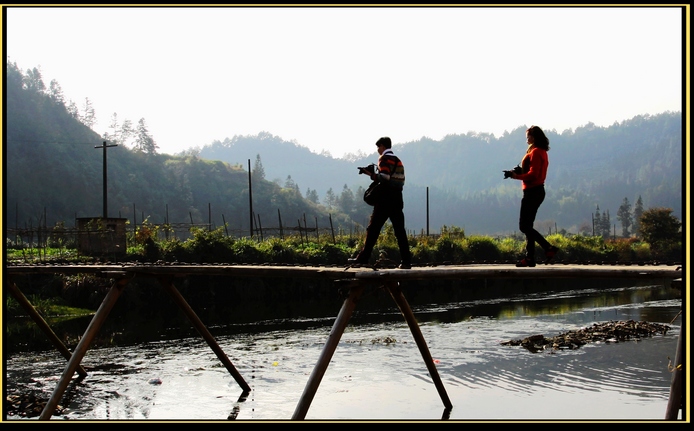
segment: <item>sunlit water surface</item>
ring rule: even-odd
[[[623,420],[664,420],[671,382],[670,361],[674,361],[680,325],[681,299],[662,287],[586,290],[483,301],[412,307],[453,407],[447,412],[407,325],[399,312],[356,312],[341,339],[307,413],[306,420]],[[61,403],[67,411],[51,420],[200,420],[223,421],[290,420],[320,355],[334,321],[334,316],[318,319],[296,319],[280,322],[269,321],[209,328],[226,354],[253,390],[246,395],[202,338],[195,337],[89,350],[82,363],[90,375],[70,385]],[[669,324],[673,328],[667,334],[619,343],[591,343],[574,350],[532,353],[522,347],[503,346],[501,342],[539,334],[549,337],[600,322],[631,319]],[[47,399],[57,385],[67,361],[53,351],[14,354],[6,359],[6,384],[8,392],[41,391]],[[654,298],[653,289],[662,292]]]

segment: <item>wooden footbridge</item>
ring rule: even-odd
[[[416,319],[400,288],[400,283],[410,280],[458,279],[551,279],[555,278],[649,280],[681,286],[683,275],[681,266],[669,264],[632,264],[626,265],[598,264],[561,264],[539,265],[533,268],[520,268],[507,264],[481,264],[414,267],[408,270],[367,267],[240,265],[213,264],[201,265],[179,264],[46,264],[42,265],[11,265],[4,268],[5,287],[46,334],[68,362],[55,390],[39,416],[39,420],[50,419],[75,373],[84,378],[87,374],[80,364],[97,333],[123,291],[134,277],[155,277],[174,300],[246,394],[252,390],[222,350],[210,332],[172,282],[178,278],[198,275],[243,278],[251,277],[322,278],[334,281],[337,287],[348,289],[348,294],[336,318],[325,345],[307,383],[292,417],[293,421],[304,419],[332,356],[359,300],[366,287],[376,285],[385,288],[398,306],[408,325],[445,408],[444,412],[452,410],[452,404],[443,385]],[[23,294],[15,282],[18,276],[29,274],[91,274],[112,280],[112,285],[73,352],[66,347]],[[666,418],[677,417],[680,399],[678,393],[672,394]],[[681,371],[673,373],[673,388],[675,388],[675,378]],[[679,359],[682,342],[680,338],[677,354]]]

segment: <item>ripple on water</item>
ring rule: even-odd
[[[420,307],[415,312],[430,353],[454,407],[450,414],[450,420],[587,419],[662,419],[665,413],[671,376],[667,362],[675,356],[679,319],[668,334],[631,342],[591,344],[569,351],[531,353],[522,347],[502,346],[501,342],[537,334],[554,335],[599,321],[625,316],[632,318],[669,323],[678,314],[682,301],[669,299],[623,303],[619,291],[614,299],[601,290],[579,298],[563,295],[534,296],[530,301],[508,301]],[[67,417],[72,419],[121,420],[131,419],[224,420],[287,420],[291,417],[331,331],[332,319],[306,320],[287,329],[279,329],[271,322],[264,331],[261,324],[236,325],[227,333],[216,337],[220,346],[253,390],[245,395],[207,344],[198,337],[89,350],[83,362],[90,376],[66,391]],[[412,335],[401,315],[370,323],[368,316],[355,319],[345,330],[307,413],[307,419],[353,419],[436,420],[444,416],[443,404]],[[12,354],[5,360],[8,391],[32,390],[49,398],[67,362],[57,353],[49,351]],[[625,295],[633,297],[635,291],[624,291]]]

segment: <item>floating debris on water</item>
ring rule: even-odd
[[[534,353],[547,350],[555,351],[565,349],[576,349],[590,342],[599,342],[616,343],[630,340],[637,341],[642,338],[659,334],[664,335],[672,328],[668,325],[641,321],[627,320],[629,321],[612,321],[601,323],[596,323],[591,326],[574,331],[569,331],[563,334],[548,338],[543,335],[533,335],[520,340],[513,340],[502,342],[501,345],[521,346]]]

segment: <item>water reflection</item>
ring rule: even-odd
[[[510,288],[505,296],[495,289],[487,290],[486,296],[496,293],[496,297],[480,299],[447,300],[435,289],[426,296],[418,289],[404,290],[408,301],[419,321],[456,322],[482,316],[499,319],[513,319],[541,315],[565,315],[580,309],[614,308],[629,304],[641,304],[653,301],[681,298],[679,290],[660,285],[514,293]],[[194,310],[214,335],[221,335],[252,331],[270,331],[276,329],[302,329],[320,326],[331,326],[342,304],[343,298],[336,295],[329,300],[291,303],[269,304],[263,301],[237,302]],[[142,310],[126,310],[120,313],[111,313],[93,343],[93,347],[136,344],[154,340],[174,339],[197,335],[196,331],[178,307],[171,304]],[[26,316],[5,319],[4,348],[9,352],[54,349],[44,333]],[[387,322],[402,322],[402,316],[387,292],[378,288],[370,288],[363,296],[351,320],[352,324]],[[94,316],[86,315],[78,318],[66,319],[47,319],[53,330],[70,349],[74,348]],[[657,315],[648,309],[641,320],[660,322]],[[613,316],[594,316],[603,320],[620,320],[619,313],[615,311]],[[447,286],[446,291],[454,297],[460,296],[455,286]],[[480,295],[473,287],[464,296]],[[441,302],[431,302],[434,298]]]
[[[658,285],[609,289],[588,289],[538,293],[491,299],[437,304],[411,305],[419,321],[457,322],[481,316],[498,319],[516,319],[544,315],[566,315],[578,310],[586,310],[606,308],[617,308],[624,305],[643,304],[650,302],[666,300],[680,300],[680,294],[678,290]],[[398,310],[389,305],[385,310],[361,313],[357,310],[356,315],[364,321],[387,321],[391,318],[396,321],[403,319]],[[650,315],[646,310],[643,320],[659,322],[657,315]]]
[[[454,408],[446,412],[404,320],[385,292],[373,291],[360,303],[330,363],[305,419],[477,420],[566,419],[663,419],[670,385],[668,361],[674,354],[679,331],[681,303],[678,290],[660,286],[512,293],[494,298],[433,303],[418,300],[410,301]],[[335,300],[321,309],[292,315],[300,306],[276,318],[243,321],[233,306],[227,308],[226,323],[218,307],[214,314],[198,313],[253,391],[245,395],[214,354],[179,313],[162,313],[137,319],[138,328],[122,316],[104,324],[102,346],[91,349],[82,361],[90,376],[69,388],[62,403],[69,408],[65,416],[72,419],[151,420],[288,420],[291,416],[328,336],[341,302]],[[573,351],[533,354],[520,347],[502,346],[500,342],[540,334],[553,335],[601,321],[629,319],[672,324],[674,329],[665,336],[618,344],[590,344]],[[49,397],[67,362],[49,347],[42,351],[26,352],[19,349],[6,356],[6,388],[9,392],[34,391]],[[80,336],[90,321],[86,318],[74,336]],[[73,327],[61,326],[60,335]],[[268,316],[259,308],[258,316]]]

